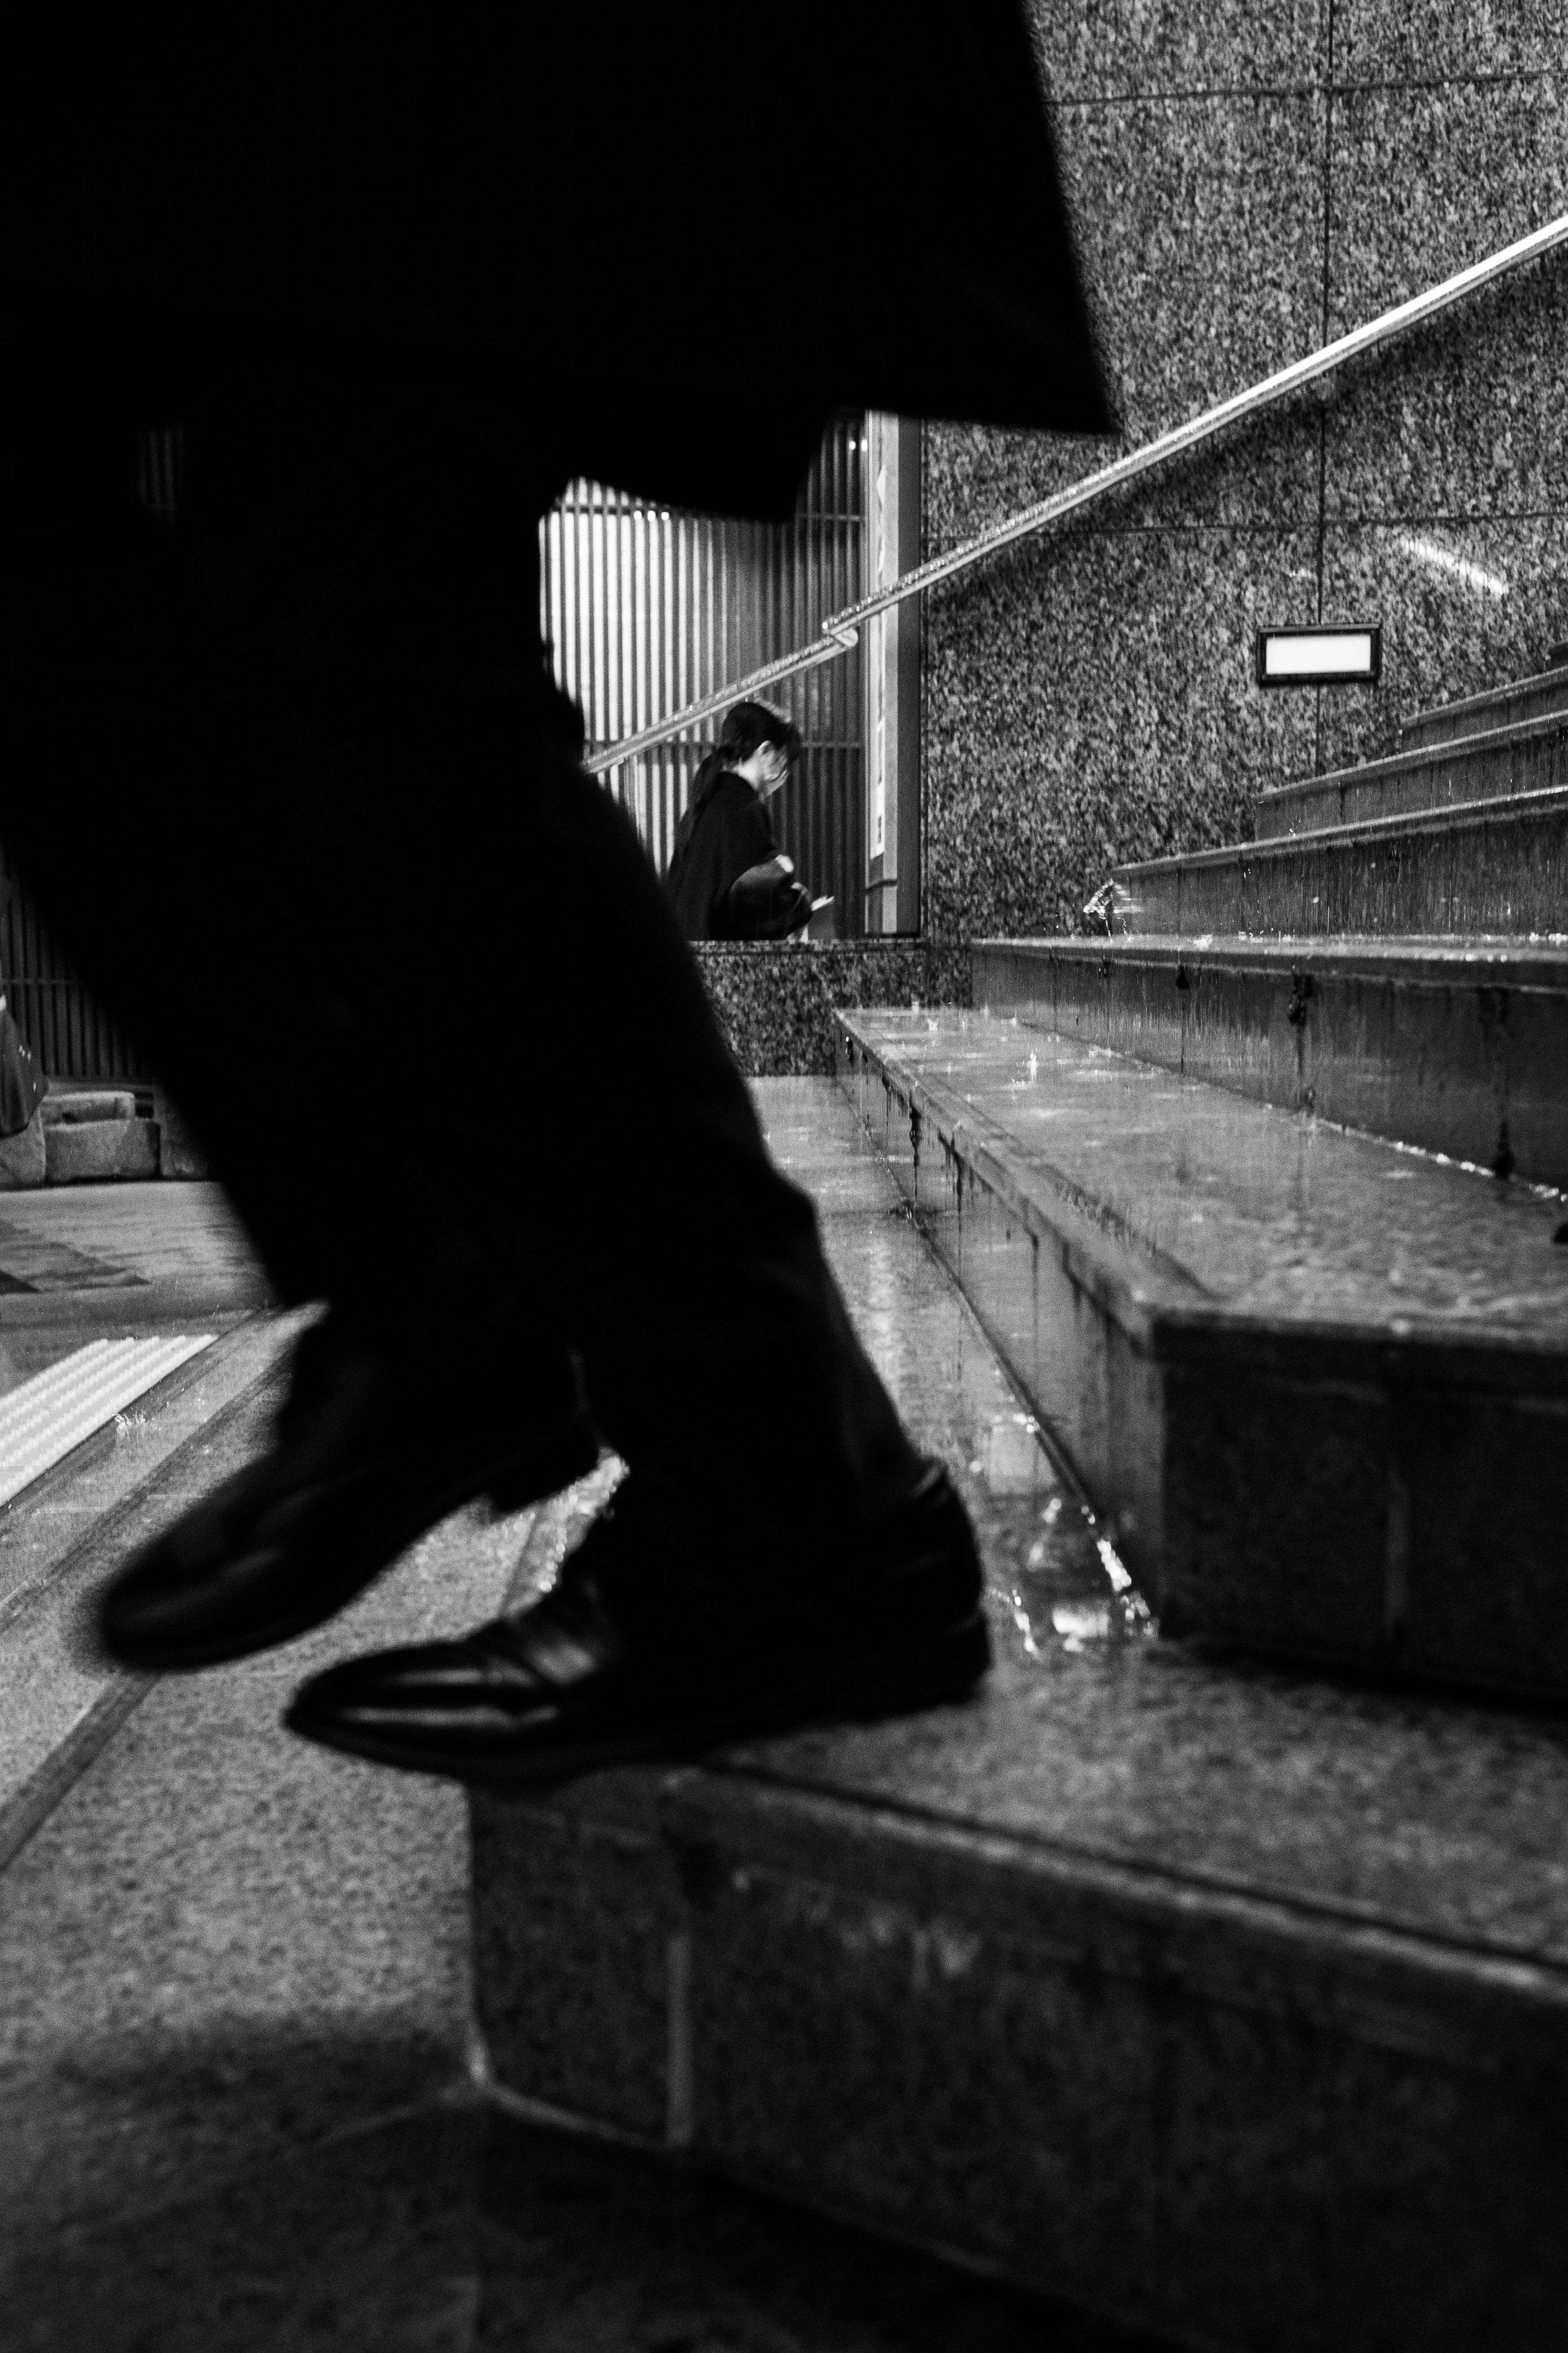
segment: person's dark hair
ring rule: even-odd
[[[721,776],[732,770],[765,744],[780,745],[792,764],[801,756],[802,739],[797,726],[788,714],[762,700],[745,700],[732,706],[725,714],[717,744],[704,757],[693,778],[689,806],[693,813]]]
[[[773,744],[783,749],[792,763],[798,759],[803,746],[798,728],[785,712],[761,700],[746,700],[736,704],[725,714],[717,747],[731,766],[746,759],[763,744]]]

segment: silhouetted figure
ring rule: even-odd
[[[780,850],[768,818],[765,802],[783,786],[800,751],[799,732],[786,715],[763,702],[738,702],[726,713],[718,743],[699,765],[677,833],[665,884],[680,929],[689,940],[756,940],[785,938],[810,922],[811,894],[796,881],[793,861]]]
[[[11,57],[18,230],[5,247],[16,451],[30,460],[9,514],[5,844],[84,976],[180,1103],[288,1301],[326,1298],[331,1311],[301,1347],[274,1449],[124,1572],[105,1602],[104,1639],[131,1665],[188,1668],[283,1641],[333,1612],[433,1521],[478,1494],[516,1505],[570,1481],[608,1440],[631,1475],[546,1599],[463,1643],[353,1663],[306,1689],[291,1719],[312,1736],[394,1762],[517,1781],[837,1708],[899,1709],[967,1688],[987,1657],[973,1539],[945,1477],[918,1459],[847,1319],[805,1198],[776,1174],[679,931],[626,820],[580,768],[581,723],[546,676],[538,638],[537,517],[580,474],[693,508],[781,516],[835,406],[871,405],[1100,430],[1108,421],[1061,216],[1027,37],[1012,0],[903,20],[890,62],[879,9],[795,3],[786,19],[725,8],[247,5],[153,6],[92,26],[35,10]],[[617,352],[667,347],[670,254],[687,235],[687,184],[648,172],[650,124],[732,118],[765,85],[776,117],[827,153],[858,153],[865,88],[913,121],[942,111],[942,191],[920,254],[883,269],[868,304],[854,242],[811,237],[795,195],[763,180],[705,225],[703,267],[722,283],[795,244],[820,268],[811,346],[745,385],[650,363],[636,380],[584,343],[584,288],[601,286]],[[140,512],[129,492],[137,431],[183,422],[184,487],[172,530]],[[409,1068],[441,1068],[454,1102],[485,1100],[484,1153],[443,1142],[408,1096]],[[412,913],[421,945],[417,987],[402,983]]]

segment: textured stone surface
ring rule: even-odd
[[[834,1060],[833,1007],[841,1004],[968,1003],[969,963],[962,951],[894,940],[813,945],[700,944],[695,951],[721,1026],[742,1070],[750,1075],[829,1075]]]
[[[1558,788],[1514,800],[1484,804],[1478,813],[1444,811],[1381,820],[1232,849],[1211,850],[1119,870],[1118,930],[1195,935],[1247,933],[1305,936],[1501,935],[1562,941],[1568,902],[1568,794]]]
[[[0,1190],[26,1189],[42,1186],[46,1182],[47,1168],[42,1103],[24,1128],[15,1135],[0,1138]]]
[[[1561,949],[1531,946],[1227,939],[1201,945],[1189,939],[982,943],[974,948],[974,996],[983,1008],[1272,1103],[1531,1179],[1568,1187],[1568,1109],[1560,1074],[1568,1064],[1568,959]]]
[[[1420,0],[1413,6],[1401,0],[1336,0],[1334,14],[1335,76],[1342,85],[1535,74],[1561,69],[1568,43],[1568,13],[1562,0],[1507,0],[1507,5],[1465,8],[1449,0]]]
[[[114,1314],[140,1314],[154,1319],[165,1312],[192,1313],[269,1303],[269,1281],[226,1194],[215,1182],[174,1187],[155,1183],[123,1182],[106,1186],[50,1188],[8,1198],[0,1219],[0,1268],[24,1289],[0,1292],[0,1328],[44,1320],[53,1324],[91,1307],[87,1293],[118,1288],[133,1294],[112,1302]],[[68,1306],[68,1294],[83,1293],[78,1308]]]
[[[145,1179],[158,1175],[159,1134],[154,1122],[116,1117],[48,1124],[45,1125],[47,1182],[52,1185]]]
[[[434,1531],[353,1609],[313,1636],[236,1667],[159,1682],[8,1867],[0,1913],[0,1970],[7,1990],[0,2038],[0,2170],[10,2188],[6,2231],[13,2249],[57,2244],[55,2234],[209,2193],[238,2167],[297,2156],[348,2121],[374,2116],[464,2079],[468,2041],[468,1854],[461,1801],[442,1785],[363,1770],[289,1737],[278,1719],[296,1681],[351,1650],[453,1632],[495,1608],[521,1530],[465,1514]],[[216,1431],[210,1455],[184,1459],[193,1483],[216,1482],[247,1458],[260,1433],[243,1414]]]
[[[1555,2345],[1567,2276],[1559,2220],[1566,2179],[1555,2107],[1568,2084],[1568,1879],[1561,1834],[1568,1762],[1560,1725],[1215,1662],[1131,1628],[1112,1610],[1037,1599],[1026,1567],[984,1539],[998,1664],[977,1702],[892,1725],[807,1731],[676,1772],[601,1777],[542,1802],[475,1799],[476,1837],[514,1870],[478,1883],[481,1916],[567,1905],[575,1920],[559,1968],[548,1939],[482,1994],[501,2078],[524,2094],[562,2076],[551,2021],[578,2042],[589,2098],[615,2105],[626,2080],[618,2043],[583,2018],[578,1976],[595,1923],[627,2012],[644,2015],[645,2115],[662,2045],[668,2140],[747,2178],[1208,2345],[1316,2352]],[[870,1229],[826,1207],[860,1195],[832,1113],[810,1122],[800,1096],[769,1123],[785,1166],[816,1191],[847,1269]],[[886,1274],[847,1289],[878,1362],[890,1324],[915,1331]],[[638,1850],[637,1901],[579,1862],[612,1824]],[[984,1493],[990,1469],[975,1457],[966,1493]],[[914,1419],[944,1394],[928,1377]]]
[[[1553,71],[1386,83],[1335,90],[1328,286],[1330,334],[1338,334],[1521,237],[1568,209],[1568,121],[1560,49]],[[1533,311],[1542,301],[1542,276],[1562,276],[1560,254],[1505,293],[1472,326],[1484,343],[1486,326],[1521,303]],[[1529,389],[1541,403],[1522,411],[1551,431],[1552,378]],[[1497,355],[1506,370],[1511,353],[1505,339]]]
[[[1079,931],[1084,901],[1119,862],[1247,838],[1254,796],[1311,766],[1312,697],[1258,694],[1252,686],[1252,630],[1266,618],[1306,617],[1314,543],[1310,533],[1154,531],[1082,533],[1051,553],[1034,548],[932,596],[928,629],[927,758],[944,781],[928,800],[926,908],[938,937]]]
[[[1258,841],[1338,826],[1568,787],[1568,713],[1461,738],[1452,744],[1425,746],[1272,790],[1259,797],[1254,807],[1254,834]]]
[[[1408,748],[1447,742],[1568,711],[1568,665],[1545,670],[1515,684],[1440,704],[1409,716],[1402,722],[1402,746]]]
[[[927,596],[924,738],[927,923],[942,939],[1071,931],[1116,839],[1185,848],[1247,837],[1246,803],[1258,788],[1393,751],[1403,713],[1534,670],[1564,619],[1568,270],[1560,253],[1226,442],[1091,510],[1084,521]],[[924,542],[936,554],[1568,208],[1562,0],[1479,16],[1446,0],[1408,14],[1384,1],[1282,0],[1206,11],[1031,0],[1079,244],[1128,439],[1111,446],[931,422],[924,439]],[[1380,692],[1259,695],[1241,662],[1255,623],[1363,617],[1384,620],[1385,674]],[[1203,540],[1195,565],[1165,561],[1155,533]],[[1238,707],[1267,699],[1291,709],[1238,729]],[[1204,537],[1225,524],[1254,543]]]
[[[56,1086],[43,1105],[45,1126],[89,1122],[130,1121],[136,1117],[136,1100],[133,1092],[74,1088],[66,1091]]]
[[[1412,523],[1330,523],[1323,538],[1325,609],[1342,618],[1369,615],[1381,620],[1384,634],[1384,680],[1377,690],[1323,691],[1318,754],[1323,772],[1391,754],[1399,747],[1399,723],[1406,712],[1535,673],[1545,657],[1555,601],[1568,581],[1568,506],[1554,513],[1490,519],[1423,517]]]
[[[26,2245],[4,2269],[8,2353],[67,2353],[87,2342],[105,2353],[300,2352],[326,2344],[348,2353],[951,2353],[955,2345],[1000,2353],[1155,2353],[1152,2341],[779,2203],[636,2152],[563,2135],[470,2101],[437,2100],[398,2116],[354,2118],[330,2144],[270,2164],[264,2158],[169,2206],[104,2218],[61,2242]]]
[[[1279,1651],[1561,1699],[1568,1693],[1568,1647],[1560,1626],[1561,1522],[1568,1505],[1568,1276],[1556,1200],[1252,1103],[1161,1070],[981,1013],[921,1019],[890,1012],[842,1017],[851,1041],[845,1071],[895,1172],[1039,1419],[1075,1462],[1154,1606],[1172,1628]]]

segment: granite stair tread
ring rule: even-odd
[[[1112,1247],[1125,1250],[1128,1296],[1144,1306],[1368,1335],[1497,1340],[1568,1357],[1568,1251],[1552,1242],[1563,1211],[1557,1195],[1498,1183],[1491,1176],[1255,1103],[1133,1057],[1030,1029],[1013,1018],[961,1009],[931,1013],[857,1011],[853,1033],[908,1081],[943,1141],[960,1125],[1012,1173],[1021,1198],[1081,1218]]]
[[[1032,1406],[1070,1461],[1170,1630],[1377,1674],[1568,1700],[1568,1628],[1562,1623],[1563,1532],[1568,1518],[1568,1261],[1563,1197],[1230,1093],[1154,1065],[990,1013],[840,1012],[841,1076],[903,1189]]]
[[[1215,1658],[1133,1611],[1117,1556],[1082,1519],[1077,1556],[1061,1540],[1082,1504],[1027,1418],[1000,1410],[1008,1368],[974,1330],[847,1100],[763,1090],[774,1153],[812,1194],[853,1315],[918,1440],[947,1460],[980,1528],[997,1665],[973,1701],[897,1724],[805,1730],[674,1769],[603,1774],[551,1795],[473,1798],[478,2012],[502,2094],[540,2111],[679,2150],[795,2198],[1202,2346],[1342,2348],[1553,2343],[1568,2275],[1559,2211],[1568,2179],[1556,2105],[1568,2073],[1568,1746],[1556,1721]],[[1456,2244],[1452,2263],[1429,2263],[1434,2231]]]
[[[1297,831],[1262,839],[1123,864],[1112,870],[1114,933],[1256,933],[1278,935],[1503,935],[1559,941],[1568,935],[1568,784]]]
[[[1259,841],[1321,828],[1506,798],[1568,784],[1568,709],[1454,739],[1430,742],[1352,767],[1297,780],[1263,791],[1254,801],[1255,834]]]
[[[1213,933],[977,941],[973,948],[974,1002],[1031,1026],[1131,1055],[1246,1095],[1537,1182],[1568,1187],[1568,945],[1507,938],[1266,937]]]
[[[1401,742],[1406,748],[1455,741],[1462,735],[1568,710],[1568,665],[1560,665],[1510,683],[1414,713],[1401,723]]]

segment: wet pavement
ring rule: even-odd
[[[770,1146],[790,1176],[816,1200],[826,1253],[855,1324],[904,1421],[950,1471],[976,1527],[992,1584],[994,1635],[1004,1655],[1025,1664],[1058,1645],[1069,1656],[1087,1641],[1144,1641],[1154,1625],[1100,1521],[1008,1379],[977,1320],[935,1258],[919,1241],[910,1210],[868,1144],[847,1099],[816,1079],[768,1080],[756,1090]]]
[[[1323,1327],[1479,1337],[1494,1335],[1559,1349],[1568,1344],[1568,1250],[1553,1240],[1565,1214],[1563,1195],[1545,1187],[1500,1183],[1489,1174],[1182,1078],[1174,1071],[986,1013],[879,1011],[855,1017],[901,1067],[951,1096],[976,1143],[999,1142],[1051,1195],[1078,1205],[1141,1258],[1152,1293],[1218,1306],[1237,1315]]]

